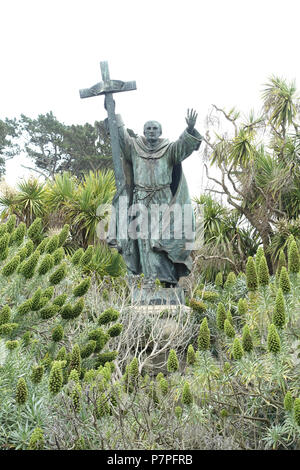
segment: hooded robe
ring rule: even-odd
[[[202,139],[201,135],[195,129],[190,134],[186,129],[178,140],[172,143],[167,139],[159,139],[155,147],[150,147],[144,137],[138,136],[125,128],[119,114],[117,118],[119,133],[119,138],[122,155],[122,166],[125,183],[118,192],[113,201],[116,216],[111,219],[108,240],[109,244],[117,249],[123,256],[129,273],[137,275],[143,273],[146,279],[156,280],[176,285],[181,276],[185,276],[190,273],[192,265],[190,244],[194,241],[194,216],[186,181],[182,169],[181,162],[200,146]],[[189,220],[187,224],[182,222]]]

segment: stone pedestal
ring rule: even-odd
[[[145,285],[140,288],[136,286],[133,287],[132,296],[131,300],[133,305],[149,305],[170,306],[185,305],[185,297],[183,288],[179,287],[171,288],[158,287]]]

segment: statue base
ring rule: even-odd
[[[143,285],[141,289],[136,286],[134,286],[132,291],[131,302],[134,305],[163,305],[168,306],[185,305],[185,296],[183,288],[179,287],[171,288],[166,288],[158,286],[148,285]]]

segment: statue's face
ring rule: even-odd
[[[148,143],[152,144],[152,145],[156,143],[162,133],[162,129],[160,124],[156,121],[149,121],[145,123],[144,128],[144,135]]]

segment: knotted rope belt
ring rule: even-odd
[[[153,187],[148,187],[137,184],[136,183],[133,190],[135,194],[136,193],[139,191],[143,191],[147,193],[144,197],[137,197],[137,201],[138,199],[139,201],[147,199],[146,204],[146,206],[148,206],[152,199],[155,193],[163,189],[170,188],[170,184],[161,185]]]

